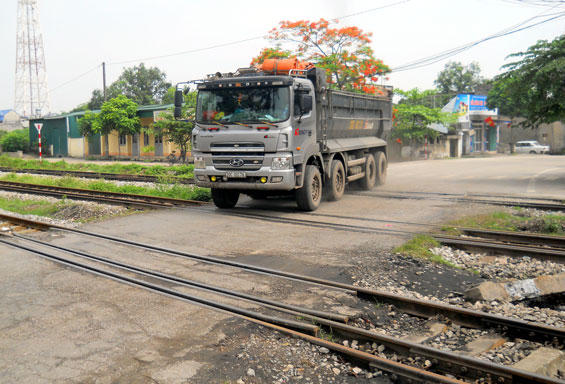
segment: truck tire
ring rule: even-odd
[[[302,187],[296,191],[296,200],[298,208],[305,211],[313,211],[317,209],[320,203],[322,195],[322,178],[319,169],[314,165],[307,165],[304,177],[304,182]]]
[[[332,160],[330,171],[330,179],[326,190],[327,196],[330,201],[335,201],[339,200],[343,197],[345,189],[346,181],[347,177],[346,176],[344,167],[341,161],[337,160]]]
[[[366,161],[363,167],[365,173],[365,177],[363,177],[360,181],[361,188],[365,190],[369,190],[373,189],[376,183],[377,168],[376,166],[375,157],[371,154],[365,155]]]
[[[374,154],[376,165],[376,185],[384,185],[386,180],[387,172],[387,161],[386,156],[383,152],[379,151]]]
[[[233,208],[237,204],[239,197],[240,193],[238,191],[223,189],[217,189],[213,188],[211,191],[213,201],[217,208]]]

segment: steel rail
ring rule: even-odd
[[[438,315],[442,315],[456,323],[474,328],[489,329],[493,328],[512,337],[536,341],[552,341],[557,340],[560,344],[565,344],[565,329],[547,326],[539,323],[534,323],[454,306],[446,304],[400,296],[384,292],[356,286],[349,284],[283,271],[227,260],[211,256],[204,256],[120,238],[113,236],[90,232],[79,229],[53,225],[52,227],[71,232],[112,241],[158,252],[205,262],[229,266],[241,269],[310,283],[356,293],[360,297],[373,301],[382,301],[394,305],[405,312],[419,316],[430,317]]]
[[[432,191],[398,191],[393,190],[391,191],[372,191],[378,193],[382,193],[403,194],[407,195],[411,194],[416,195],[430,195],[461,197],[481,197],[494,198],[496,197],[504,199],[510,199],[532,201],[549,201],[561,204],[561,203],[565,204],[565,198],[560,198],[555,196],[549,197],[533,196],[521,195],[497,193],[472,193],[474,192],[462,193],[436,192]]]
[[[37,184],[31,184],[14,182],[0,181],[0,189],[8,190],[26,193],[31,193],[61,197],[62,196],[72,197],[78,199],[97,201],[103,201],[113,203],[129,204],[133,205],[136,204],[156,207],[161,206],[171,206],[202,205],[207,203],[202,201],[178,199],[145,195],[127,194],[123,193],[99,191],[65,187],[49,186]]]
[[[432,361],[434,372],[448,373],[475,380],[487,377],[496,382],[505,383],[560,383],[557,380],[508,367],[491,363],[471,357],[463,356],[454,352],[440,350],[420,344],[383,335],[323,318],[314,317],[309,319],[344,336],[363,341],[377,342],[404,356],[420,357]],[[114,262],[107,259],[43,242],[18,235],[17,237],[37,244],[73,254],[110,265],[123,267],[123,269],[151,277],[157,277],[177,283],[183,283],[183,279],[175,277],[171,279],[167,275],[156,273],[149,273],[139,268],[131,268],[120,263]],[[75,262],[44,252],[0,239],[0,242],[34,253],[60,263],[87,271],[109,276],[130,283],[136,284],[141,280],[130,278],[123,278],[119,275],[84,264]],[[184,299],[192,300],[191,296],[153,284],[149,285],[143,284],[145,288],[159,287],[159,290],[165,293],[174,295],[181,294]],[[285,319],[274,318],[278,325],[282,324],[301,330],[301,326]],[[251,311],[253,318],[265,321],[265,318]],[[227,308],[222,306],[218,306],[212,301],[214,307],[226,310]],[[246,314],[239,310],[237,314]],[[238,308],[229,305],[229,308]]]
[[[67,259],[39,250],[6,240],[7,235],[0,235],[0,243],[1,243],[33,253],[48,259],[70,267],[76,268],[86,272],[90,272],[103,277],[108,277],[121,282],[125,282],[135,286],[143,287],[148,289],[165,293],[172,296],[178,297],[198,303],[208,307],[221,309],[229,312],[251,317],[261,320],[272,322],[275,324],[287,326],[292,328],[317,334],[318,328],[319,327],[287,319],[274,317],[227,304],[222,303],[186,293],[181,292],[142,280],[130,277]]]
[[[93,194],[81,193],[79,192],[56,190],[56,187],[48,188],[39,188],[2,185],[0,183],[0,189],[15,192],[30,194],[35,194],[45,196],[50,196],[58,198],[67,197],[72,199],[106,203],[116,205],[124,205],[143,209],[152,208],[172,207],[172,205],[155,202],[151,202],[122,198],[118,199],[109,197],[99,196]]]
[[[442,197],[407,195],[397,195],[378,192],[350,192],[350,194],[362,196],[375,197],[412,200],[434,200],[447,201],[464,202],[504,206],[513,206],[527,208],[533,208],[542,210],[557,211],[565,211],[565,204],[558,203],[558,204],[547,203],[525,202],[502,200],[497,200],[479,199],[464,197]]]
[[[356,286],[349,284],[283,271],[233,261],[211,256],[204,256],[117,237],[53,224],[49,224],[50,228],[107,240],[161,253],[218,265],[228,266],[257,273],[271,275],[292,280],[301,281],[322,286],[351,292],[367,300],[384,302],[394,305],[401,310],[412,315],[427,317],[442,315],[458,324],[474,328],[487,329],[495,329],[512,337],[535,341],[555,341],[565,345],[565,329],[546,325],[458,307],[452,305],[400,296],[381,291]],[[34,225],[31,219],[29,225]],[[46,226],[43,222],[39,226]],[[1,218],[7,215],[0,215]]]
[[[541,259],[559,262],[564,262],[565,258],[565,250],[561,248],[553,248],[545,246],[536,246],[520,244],[514,244],[502,242],[497,242],[487,239],[482,239],[464,238],[418,231],[412,231],[395,229],[373,228],[354,225],[323,222],[303,219],[280,217],[275,217],[262,214],[226,211],[225,213],[234,216],[288,224],[303,225],[311,227],[328,228],[340,231],[345,231],[363,233],[378,233],[400,235],[404,235],[408,234],[415,235],[419,234],[430,235],[443,244],[452,246],[471,251],[489,251],[497,255],[530,256]],[[564,239],[548,236],[546,237],[538,236],[539,239],[549,238],[554,242],[563,244]],[[386,222],[386,220],[378,220],[366,219],[361,218],[360,221],[373,221]],[[397,222],[408,225],[425,225],[419,223]],[[538,235],[530,234],[530,239],[534,238]],[[526,242],[527,236],[524,236],[522,242]],[[519,234],[516,234],[515,239],[521,238]],[[428,225],[431,227],[438,227],[438,225]],[[343,218],[354,219],[349,217],[341,217]],[[488,233],[484,229],[483,233]]]
[[[296,331],[297,329],[312,333],[316,335],[318,330],[317,326],[266,315],[184,293],[141,280],[125,276],[63,258],[35,249],[5,240],[6,236],[0,236],[0,243],[20,249],[61,264],[86,272],[161,294],[165,296],[200,305],[207,308],[244,319],[252,322],[281,332],[290,336],[300,338],[319,346],[323,346],[332,350],[399,376],[403,383],[425,382],[448,383],[463,383],[462,381],[382,358],[335,343],[304,333]]]
[[[17,169],[6,167],[0,167],[0,172],[36,174],[58,176],[72,175],[74,177],[94,179],[101,179],[122,181],[143,182],[155,183],[162,181],[158,176],[150,175],[128,174],[122,174],[103,172],[81,171],[62,170],[40,169]],[[164,176],[177,183],[186,184],[194,184],[194,178],[184,178],[176,176]]]
[[[343,323],[347,323],[349,319],[348,316],[296,306],[246,293],[196,281],[177,276],[140,268],[133,265],[116,261],[111,259],[72,249],[48,243],[22,235],[17,234],[13,234],[14,237],[46,247],[51,248],[80,257],[92,260],[110,266],[126,270],[149,277],[161,279],[170,282],[187,286],[193,288],[240,299],[257,304],[263,305],[268,308],[280,311],[297,316],[311,315],[310,319],[314,320],[321,318],[332,320]]]
[[[223,210],[221,214],[225,214],[237,217],[251,218],[264,221],[307,226],[309,227],[328,228],[340,231],[363,233],[375,233],[398,234],[402,235],[411,234],[419,234],[420,232],[401,230],[378,228],[369,228],[365,226],[332,223],[303,219],[270,216],[261,214],[244,212],[243,211]]]
[[[490,230],[474,228],[460,227],[453,227],[457,230],[466,235],[497,240],[506,242],[526,244],[534,244],[544,246],[549,246],[559,248],[565,248],[565,236],[549,235],[527,232],[518,232],[495,230]]]
[[[487,239],[466,237],[456,237],[444,235],[432,235],[436,240],[445,245],[473,252],[486,252],[495,255],[518,256],[516,257],[530,256],[539,259],[547,260],[561,263],[565,262],[565,249],[521,244],[514,244]]]

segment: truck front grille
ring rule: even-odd
[[[264,157],[264,153],[249,153],[212,153],[212,160],[214,167],[218,170],[239,170],[246,171],[259,170],[263,163]]]
[[[215,143],[211,144],[210,149],[212,153],[218,152],[241,153],[245,152],[246,153],[264,152],[264,143],[227,143]]]

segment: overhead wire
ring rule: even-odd
[[[550,15],[539,15],[528,19],[514,26],[505,29],[487,37],[471,43],[461,46],[424,58],[392,68],[391,72],[398,72],[422,67],[455,55],[471,48],[485,41],[511,34],[548,22],[561,17],[565,16],[565,13],[559,13],[554,17],[520,29],[514,29],[534,19]],[[167,54],[136,59],[113,62],[107,63],[107,65],[119,65],[153,60],[166,58],[210,50],[266,38],[269,35],[262,35],[253,37],[211,46]],[[411,0],[404,0],[343,16],[330,19],[336,21],[376,11],[410,2]],[[565,4],[565,0],[501,0],[506,2],[523,3],[538,5],[542,3],[549,3],[553,5],[553,9]],[[50,93],[83,77],[101,67],[102,63],[97,66],[49,90]]]
[[[558,13],[537,15],[527,19],[513,26],[504,29],[493,34],[478,40],[426,57],[392,68],[390,72],[399,72],[424,67],[453,56],[470,49],[484,42],[519,32],[560,18],[565,17],[565,12],[560,12]],[[539,17],[550,17],[544,20],[519,28],[519,27]]]
[[[167,54],[136,59],[108,63],[107,65],[118,65],[127,64],[135,62],[144,62],[152,60],[167,58],[186,54],[199,52],[228,46],[265,38],[269,36],[264,34],[263,35],[235,41],[211,46]],[[331,19],[331,21],[337,21],[343,19],[360,15],[391,7],[412,1],[413,0],[404,0],[382,6],[369,9],[351,14],[338,17]]]
[[[60,84],[53,88],[48,91],[51,92],[52,92],[64,86],[81,78],[94,71],[102,66],[102,64],[98,64],[93,68],[69,80],[65,82]]]
[[[106,63],[107,66],[128,64],[136,62],[141,62],[172,57],[205,51],[243,43],[264,38],[268,35],[262,35],[244,39],[216,45],[173,53],[136,59],[113,62]],[[413,0],[403,0],[393,3],[378,7],[377,7],[332,19],[334,21],[360,15],[391,7],[412,1]],[[58,89],[81,78],[94,70],[100,68],[101,63],[94,68],[87,71],[51,89],[50,92]]]

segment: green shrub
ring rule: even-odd
[[[29,150],[29,129],[21,129],[9,132],[0,137],[0,145],[4,152],[27,151]]]

